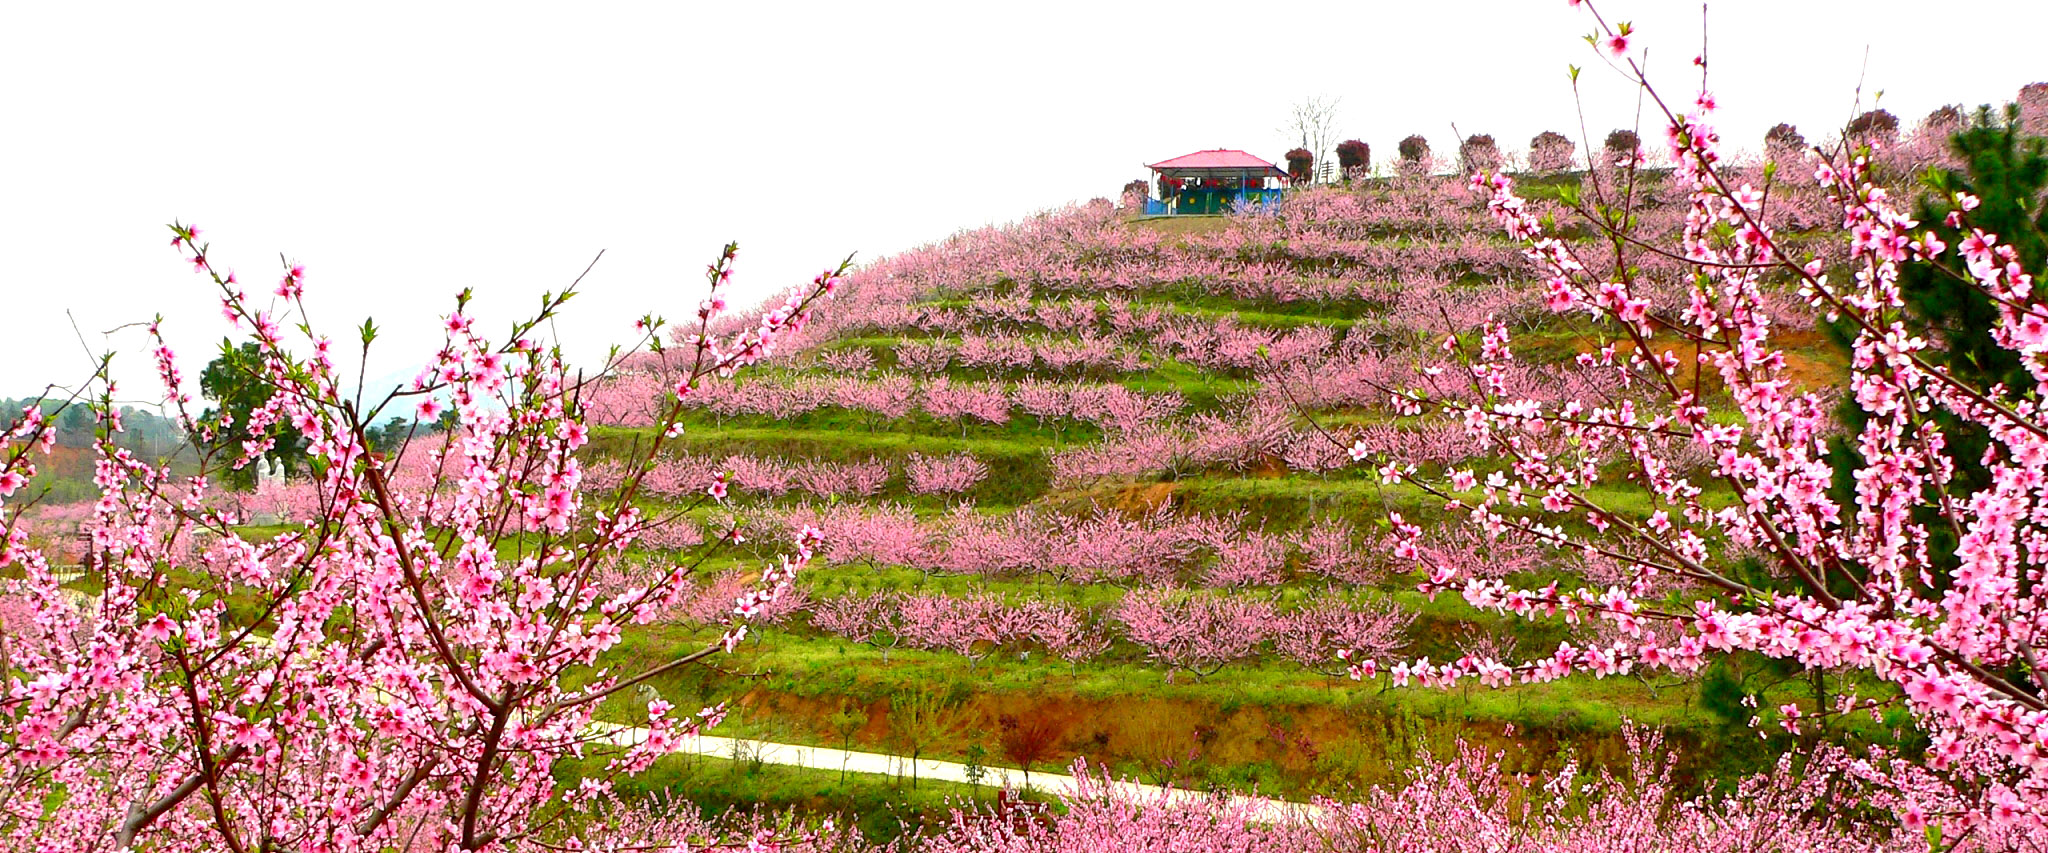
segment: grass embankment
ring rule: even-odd
[[[728,757],[676,755],[657,760],[646,772],[616,781],[614,790],[630,801],[693,808],[705,817],[754,812],[773,814],[792,811],[803,817],[850,821],[869,840],[886,841],[941,827],[955,808],[994,807],[998,795],[996,787],[904,778],[767,764],[742,754]],[[579,762],[566,762],[557,768],[557,778],[570,781],[596,769]],[[1027,801],[1053,803],[1052,797],[1030,791],[1021,796]]]
[[[767,628],[712,671],[690,670],[655,682],[663,696],[679,703],[731,701],[737,710],[719,734],[811,745],[904,753],[917,741],[925,757],[961,761],[977,746],[1003,764],[1002,720],[1034,720],[1052,730],[1052,745],[1035,769],[1064,765],[1077,757],[1147,781],[1286,796],[1335,795],[1396,781],[1420,751],[1445,756],[1459,740],[1506,752],[1511,768],[1551,769],[1572,758],[1597,766],[1625,759],[1624,728],[1628,722],[1662,728],[1682,754],[1682,783],[1757,769],[1756,735],[1729,718],[1747,710],[1710,707],[1694,684],[1669,678],[1575,676],[1557,682],[1492,689],[1473,684],[1451,690],[1393,687],[1385,676],[1362,683],[1306,671],[1295,663],[1269,659],[1238,662],[1206,677],[1167,672],[1144,659],[1142,651],[1120,642],[1103,658],[1076,666],[1037,654],[1006,653],[976,661],[945,653],[873,648],[809,631]],[[1507,620],[1494,621],[1449,597],[1429,601],[1412,592],[1393,594],[1418,614],[1416,652],[1442,661],[1477,628],[1516,636]],[[813,572],[814,588],[918,588],[1027,594],[1033,583],[917,576],[904,570],[884,570],[867,577],[845,568]],[[707,630],[669,624],[635,630],[605,661],[638,668],[699,646],[715,637]],[[937,696],[945,707],[944,721],[920,733],[907,731],[896,709],[917,694]],[[1120,593],[1107,585],[1048,588],[1038,594],[1089,606],[1106,605]],[[620,700],[605,710],[606,717],[628,722],[640,713],[637,702]],[[1560,628],[1536,622],[1519,633],[1528,648],[1547,648],[1539,634]],[[1803,685],[1791,684],[1758,691],[1767,697],[1794,695]],[[1300,586],[1279,591],[1282,600],[1308,598],[1315,590]],[[1859,725],[1866,736],[1887,737],[1880,727]]]

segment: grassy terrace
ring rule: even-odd
[[[1158,775],[1173,743],[1206,739],[1210,759],[1198,779],[1236,789],[1301,795],[1341,793],[1347,786],[1391,781],[1419,749],[1440,749],[1458,736],[1494,742],[1510,726],[1539,740],[1516,746],[1517,760],[1532,768],[1557,759],[1555,746],[1568,741],[1619,756],[1619,734],[1625,719],[1669,728],[1695,739],[1714,738],[1721,721],[1696,706],[1690,691],[1623,678],[1600,680],[1585,677],[1494,691],[1477,687],[1453,691],[1390,689],[1384,677],[1364,684],[1310,673],[1291,663],[1257,662],[1235,665],[1202,679],[1136,662],[1100,661],[1076,666],[1044,658],[970,661],[955,655],[900,649],[885,652],[834,638],[773,630],[723,666],[749,676],[737,692],[702,671],[685,672],[657,683],[663,697],[688,701],[731,699],[738,709],[719,734],[823,746],[883,750],[901,747],[904,734],[889,712],[907,696],[933,692],[947,699],[950,719],[924,750],[928,757],[961,762],[975,746],[1000,755],[994,734],[999,716],[1051,716],[1062,730],[1062,744],[1048,764],[1063,765],[1078,756],[1141,778]],[[652,661],[707,641],[712,634],[673,626],[634,634],[611,656],[622,663]],[[860,716],[858,727],[843,741],[829,718],[849,712]],[[1306,737],[1310,754],[1344,745],[1351,755],[1319,762],[1297,752]],[[604,711],[607,717],[628,722],[639,708],[622,699]]]
[[[1557,682],[1490,689],[1472,685],[1449,691],[1392,687],[1385,676],[1361,683],[1312,673],[1288,662],[1244,662],[1203,678],[1167,672],[1136,660],[1137,650],[1117,649],[1111,658],[1075,666],[1035,655],[1007,655],[974,662],[948,653],[877,649],[803,631],[770,629],[720,665],[727,675],[693,669],[656,682],[663,697],[682,702],[733,701],[736,710],[719,734],[821,746],[904,752],[907,734],[891,715],[900,702],[918,694],[938,695],[947,703],[944,722],[923,741],[925,757],[963,762],[974,748],[1000,757],[997,722],[1004,716],[1047,718],[1060,733],[1059,746],[1041,770],[1085,755],[1094,765],[1151,781],[1302,797],[1392,782],[1421,750],[1444,756],[1458,738],[1506,751],[1512,767],[1555,768],[1571,754],[1598,762],[1621,758],[1623,729],[1629,722],[1663,728],[1689,756],[1685,772],[1707,775],[1753,766],[1755,734],[1704,703],[1693,685],[1668,678],[1574,676]],[[606,662],[648,663],[710,641],[715,633],[667,625],[631,634]],[[609,718],[630,722],[640,710],[636,702],[616,699],[603,712]],[[1850,724],[1866,738],[1891,739],[1887,727],[1859,720]],[[1800,697],[1800,684],[1762,688],[1762,699]],[[1175,769],[1166,762],[1188,748],[1200,751],[1200,761]],[[1423,631],[1449,631],[1455,620],[1422,619]],[[833,717],[853,720],[853,729],[840,728]]]
[[[1224,318],[1250,328],[1288,329],[1309,325],[1322,325],[1337,329],[1348,328],[1360,318],[1384,313],[1386,305],[1363,299],[1322,300],[1308,299],[1284,301],[1265,299],[1244,299],[1209,292],[1193,286],[1179,286],[1128,294],[1128,300],[1136,311],[1156,308],[1168,317],[1188,317],[1211,322]],[[934,340],[935,336],[907,336],[902,339],[869,335],[842,339],[834,345],[893,345],[901,340]],[[950,299],[921,303],[934,307],[966,308],[972,304],[968,299]],[[1033,299],[1034,304],[1069,300],[1038,297]],[[1042,327],[1033,325],[1026,330],[1043,331]],[[1097,316],[1105,316],[1105,310],[1099,307]]]
[[[949,819],[952,809],[966,804],[993,807],[998,793],[994,787],[925,780],[914,783],[908,779],[766,764],[741,755],[726,757],[676,755],[658,760],[647,772],[617,781],[616,790],[629,800],[689,804],[707,818],[731,812],[760,812],[771,815],[792,811],[807,815],[853,816],[862,835],[882,842],[938,828]],[[596,768],[573,762],[557,769],[557,777],[568,781]],[[1057,804],[1046,795],[1034,792],[1025,794],[1026,800]]]

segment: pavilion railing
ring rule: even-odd
[[[1254,204],[1277,204],[1285,192],[1280,189],[1187,189],[1168,199],[1147,199],[1146,215],[1194,215],[1227,213],[1242,206]]]

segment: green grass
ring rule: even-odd
[[[1126,378],[1120,384],[1134,391],[1157,393],[1168,391],[1181,394],[1186,402],[1188,411],[1203,411],[1217,409],[1224,397],[1255,391],[1260,383],[1248,378],[1220,376],[1177,360],[1165,360],[1155,365],[1152,371],[1145,375]]]
[[[1340,792],[1344,786],[1390,779],[1413,755],[1420,739],[1441,748],[1461,737],[1482,737],[1514,727],[1530,745],[1564,742],[1612,744],[1627,721],[1669,729],[1696,741],[1720,736],[1718,720],[1696,706],[1692,688],[1678,684],[1655,689],[1636,679],[1576,676],[1554,683],[1448,690],[1392,687],[1384,676],[1364,683],[1328,678],[1279,661],[1241,662],[1200,680],[1183,672],[1173,677],[1146,663],[1124,660],[1099,661],[1073,667],[1061,662],[1009,656],[972,663],[955,655],[898,649],[888,653],[839,640],[772,630],[723,667],[752,675],[740,684],[696,670],[660,680],[662,696],[687,702],[729,700],[758,713],[739,713],[719,729],[719,734],[839,748],[841,740],[813,716],[783,707],[791,702],[822,708],[836,702],[885,711],[891,698],[915,691],[936,691],[963,701],[953,732],[925,755],[958,762],[973,744],[993,750],[991,719],[975,715],[1000,707],[1129,708],[1174,715],[1163,724],[1181,732],[1202,727],[1253,729],[1234,750],[1242,757],[1257,752],[1263,727],[1323,721],[1311,727],[1323,742],[1370,741],[1381,763],[1332,776],[1329,768],[1296,767],[1258,779],[1261,790],[1293,796]],[[1075,722],[1058,764],[1079,753],[1132,774],[1149,771],[1130,743],[1130,723],[1089,723]],[[641,635],[606,656],[638,662],[691,646],[703,637]],[[886,734],[854,739],[855,749],[898,752]],[[631,719],[638,709],[623,703],[603,712],[614,719]],[[1332,741],[1332,724],[1343,734]]]
[[[755,452],[779,453],[785,456],[840,461],[860,456],[906,456],[913,451],[927,454],[967,452],[984,458],[1030,456],[1038,454],[1043,443],[1022,437],[975,435],[931,435],[906,432],[794,427],[728,426],[690,430],[672,445],[690,453],[708,454]]]
[[[1278,300],[1269,298],[1248,299],[1212,292],[1200,285],[1189,283],[1160,288],[1134,295],[1132,301],[1136,306],[1159,307],[1175,314],[1208,317],[1232,316],[1244,325],[1277,328],[1287,328],[1318,323],[1347,327],[1359,318],[1381,314],[1385,308],[1383,304],[1359,298]]]
[[[687,430],[669,446],[676,452],[718,458],[736,454],[847,463],[876,457],[901,465],[913,452],[928,455],[970,453],[989,468],[989,475],[967,495],[987,504],[1012,505],[1028,502],[1044,492],[1050,481],[1050,468],[1042,448],[1054,444],[1050,429],[1039,435],[1036,427],[1013,420],[1014,432],[1009,435],[970,432],[968,437],[893,431],[866,431],[850,424],[844,427],[701,426]],[[591,457],[626,458],[641,451],[653,437],[652,429],[602,428],[592,431]],[[900,474],[879,498],[941,505],[945,498],[907,495]],[[1092,435],[1092,428],[1075,426],[1075,434]]]
[[[997,794],[996,787],[924,780],[914,785],[906,778],[769,764],[746,758],[674,755],[657,760],[646,772],[617,780],[615,790],[626,800],[693,808],[706,817],[758,811],[769,814],[792,813],[809,824],[828,817],[843,826],[849,822],[871,841],[886,842],[943,825],[955,808],[993,807]],[[566,762],[557,768],[556,777],[568,783],[599,768],[579,762]],[[1052,803],[1053,799],[1036,792],[1023,795],[1027,800]]]

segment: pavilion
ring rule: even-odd
[[[1285,180],[1288,173],[1273,164],[1240,150],[1215,149],[1200,151],[1148,165],[1157,175],[1159,198],[1146,201],[1146,214],[1157,215],[1225,213],[1242,204],[1277,202],[1283,191],[1271,183]]]

